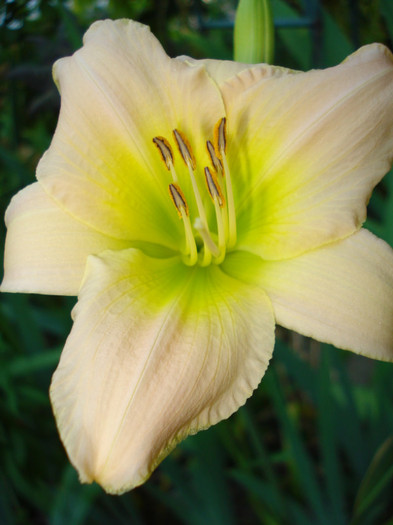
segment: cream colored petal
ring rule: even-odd
[[[283,67],[264,64],[248,64],[226,60],[204,59],[197,60],[187,56],[180,56],[175,59],[193,66],[197,66],[204,65],[208,74],[217,84],[220,89],[224,87],[225,90],[230,89],[233,97],[235,89],[240,93],[254,84],[263,79],[275,76],[283,76],[281,75],[296,73],[295,71]],[[228,81],[228,85],[224,86]]]
[[[72,56],[58,61],[54,68],[54,76],[61,92],[61,109],[58,125],[51,146],[39,164],[37,176],[49,194],[80,219],[106,234],[119,238],[159,243],[176,250],[179,246],[179,236],[183,237],[183,228],[168,194],[168,185],[172,180],[152,139],[157,136],[164,136],[171,142],[182,188],[188,198],[190,185],[188,172],[174,145],[172,130],[176,127],[186,134],[194,150],[201,170],[207,164],[206,139],[211,136],[214,125],[225,113],[219,91],[202,67],[192,67],[168,57],[147,26],[131,21],[124,20],[95,22],[85,35],[84,46]],[[194,201],[190,198],[189,207],[193,209]]]
[[[226,60],[204,59],[199,60],[186,56],[180,56],[175,59],[198,68],[202,64],[206,69],[208,73],[219,86],[227,80],[233,77],[242,71],[250,69],[255,66],[247,64]]]
[[[262,266],[260,274],[262,284],[273,303],[277,323],[318,340],[374,358],[389,361],[393,361],[393,250],[384,242],[366,230],[362,229],[348,238],[287,261],[265,262]]]
[[[87,276],[74,315],[75,322],[51,385],[51,398],[60,434],[69,456],[83,482],[97,481],[109,493],[121,493],[143,483],[157,465],[181,439],[228,417],[246,401],[258,384],[268,364],[274,344],[274,321],[269,300],[260,288],[242,283],[226,275],[215,265],[205,268],[185,266],[176,259],[152,259],[135,250],[128,250],[120,253],[111,252],[89,259]]]
[[[126,243],[98,233],[75,219],[63,210],[44,192],[39,183],[34,183],[21,191],[13,198],[6,214],[7,235],[6,239],[4,264],[5,268],[4,278],[1,287],[2,292],[21,292],[66,295],[77,295],[80,287],[88,255],[96,254],[108,249],[124,249]]]
[[[228,121],[228,156],[233,178],[239,237],[239,248],[253,251],[264,258],[273,259],[292,257],[313,248],[349,235],[360,227],[366,216],[366,205],[373,187],[389,169],[393,153],[393,63],[391,53],[381,45],[375,44],[361,49],[339,66],[322,71],[272,76],[255,83],[242,91],[239,87],[242,77],[249,75],[249,71],[244,72],[222,86]]]

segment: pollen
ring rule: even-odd
[[[217,173],[223,173],[223,170],[221,161],[218,157],[216,153],[215,149],[211,141],[209,140],[206,142],[207,150],[211,159],[212,164],[214,168]]]
[[[173,134],[177,144],[180,153],[186,165],[191,167],[194,171],[196,168],[196,163],[194,155],[191,148],[190,144],[184,135],[178,130],[174,128]]]
[[[168,170],[170,170],[174,163],[173,151],[168,141],[163,137],[158,136],[153,138],[153,142],[157,147],[160,152],[162,159],[164,162]]]
[[[221,159],[222,155],[226,153],[226,117],[221,118],[216,124],[214,128],[214,145],[217,156]]]
[[[172,201],[176,208],[180,219],[183,217],[181,210],[184,210],[186,216],[190,215],[187,203],[184,195],[179,185],[175,183],[171,183],[168,188]]]
[[[205,177],[208,190],[213,202],[216,200],[221,209],[225,206],[225,199],[221,189],[218,182],[216,175],[210,171],[209,167],[205,167]]]

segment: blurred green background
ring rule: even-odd
[[[1,294],[0,302],[0,525],[52,525],[149,524],[162,523],[200,525],[260,524],[265,525],[393,525],[393,365],[365,359],[278,328],[275,354],[265,378],[251,400],[230,419],[185,441],[166,459],[144,486],[120,497],[108,496],[97,486],[80,485],[59,440],[48,398],[48,385],[71,325],[70,314],[73,298]],[[55,128],[60,99],[51,77],[51,67],[55,59],[70,54],[81,45],[82,35],[92,21],[103,18],[130,17],[149,24],[170,55],[187,54],[197,57],[232,58],[232,27],[237,1],[203,0],[0,0],[0,206],[3,213],[12,195],[34,180],[35,165],[49,144]],[[334,65],[360,45],[380,40],[393,48],[393,0],[272,0],[276,30],[276,64],[302,69]],[[389,174],[375,191],[370,206],[367,227],[393,245],[393,173]],[[1,222],[2,244],[6,229]]]

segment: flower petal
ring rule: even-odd
[[[219,86],[232,77],[245,70],[252,69],[253,65],[236,62],[228,60],[204,59],[195,59],[185,55],[176,57],[175,59],[196,67],[203,65],[208,73]]]
[[[181,439],[228,417],[249,397],[258,384],[268,364],[274,344],[274,321],[269,300],[260,288],[245,284],[226,275],[215,265],[207,268],[187,267],[176,258],[158,260],[146,256],[140,251],[131,249],[121,252],[107,252],[101,256],[89,259],[87,276],[75,312],[75,322],[51,385],[51,398],[61,436],[71,460],[84,482],[98,481],[109,493],[121,493],[144,482],[159,463]]]
[[[175,59],[194,66],[204,65],[208,74],[217,84],[220,90],[227,82],[229,83],[225,86],[226,96],[228,96],[227,90],[231,90],[232,94],[236,90],[240,93],[259,81],[274,76],[283,76],[281,75],[296,73],[296,71],[279,66],[275,66],[267,64],[248,64],[226,60],[206,59],[196,59],[186,56],[180,56]]]
[[[393,57],[385,47],[376,44],[362,48],[339,66],[322,71],[291,74],[276,74],[251,84],[245,79],[246,90],[241,87],[241,79],[251,73],[247,70],[221,86],[228,117],[228,157],[234,180],[239,238],[238,248],[252,251],[267,259],[287,258],[349,235],[360,227],[366,216],[366,205],[373,187],[389,169],[393,153]]]
[[[80,287],[88,255],[96,254],[108,249],[123,249],[127,244],[99,233],[75,219],[59,207],[43,190],[39,183],[34,183],[21,191],[13,198],[6,212],[6,224],[8,229],[5,248],[5,275],[0,289],[4,292],[20,292],[68,295],[77,295]]]
[[[168,57],[148,27],[132,21],[122,20],[112,21],[95,22],[85,35],[84,46],[71,57],[59,60],[54,66],[54,76],[61,92],[62,102],[58,125],[51,146],[38,165],[37,176],[49,194],[74,215],[104,233],[122,239],[146,241],[162,244],[173,249],[179,249],[179,236],[183,237],[183,229],[168,195],[168,188],[171,178],[152,139],[157,136],[164,136],[173,143],[172,130],[178,128],[188,137],[196,153],[202,151],[207,160],[205,141],[211,135],[215,122],[225,114],[222,99],[217,88],[206,73],[204,67],[192,67]],[[180,156],[175,151],[175,163],[185,172]],[[190,185],[188,171],[185,185]]]
[[[377,359],[393,361],[393,250],[384,242],[366,230],[362,229],[348,238],[290,260],[273,262],[263,262],[260,273],[261,283],[272,301],[277,323],[318,340]]]

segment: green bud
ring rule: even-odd
[[[234,33],[234,60],[246,63],[272,63],[274,52],[274,25],[271,4],[271,0],[239,0],[239,4],[236,13]]]

